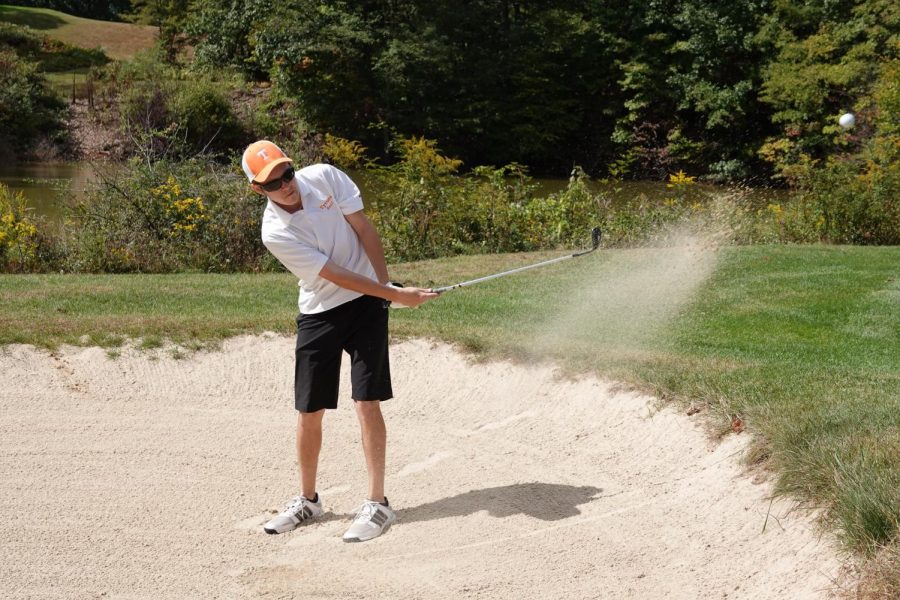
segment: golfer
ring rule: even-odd
[[[300,495],[293,498],[281,513],[264,525],[265,532],[272,534],[287,532],[323,514],[322,499],[317,492],[316,479],[325,410],[337,408],[340,366],[343,351],[350,355],[352,394],[358,418],[368,473],[368,494],[342,539],[347,542],[369,541],[387,530],[396,518],[384,493],[386,430],[379,403],[392,397],[388,350],[388,311],[385,300],[414,308],[438,294],[419,288],[401,288],[390,285],[382,244],[374,227],[365,215],[359,189],[345,173],[327,164],[314,164],[295,171],[292,161],[273,142],[262,140],[247,146],[241,163],[253,191],[268,198],[262,221],[262,241],[270,252],[299,279],[299,309],[295,362],[295,407],[298,413],[296,449],[300,474]]]

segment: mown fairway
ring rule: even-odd
[[[592,370],[709,411],[712,426],[724,432],[737,417],[757,441],[753,460],[767,460],[779,476],[779,489],[825,508],[839,535],[849,546],[863,551],[890,540],[900,527],[900,248],[760,246],[685,253],[676,260],[673,250],[604,250],[593,256],[455,291],[419,309],[392,311],[392,328],[397,336],[435,336],[483,353],[531,360],[549,357],[573,371]],[[51,347],[60,343],[93,343],[115,347],[127,337],[141,337],[145,347],[158,346],[165,337],[193,348],[241,332],[277,331],[291,334],[295,315],[295,279],[289,275],[48,275],[0,277],[0,343],[26,343]],[[417,285],[444,285],[545,259],[552,254],[464,257],[393,266],[394,278]]]

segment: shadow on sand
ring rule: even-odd
[[[499,518],[522,514],[545,521],[554,521],[578,515],[582,512],[577,507],[593,500],[603,490],[598,487],[540,483],[535,482],[515,484],[476,490],[413,507],[397,510],[398,520],[406,523],[464,516],[487,510],[490,515]]]

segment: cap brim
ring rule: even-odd
[[[264,183],[269,177],[273,169],[280,164],[289,163],[293,163],[292,159],[285,157],[274,160],[266,165],[253,179],[253,183]]]

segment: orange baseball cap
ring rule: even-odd
[[[248,146],[243,154],[242,167],[251,182],[264,183],[269,176],[274,167],[280,164],[294,162],[277,146],[268,140],[260,140]]]

